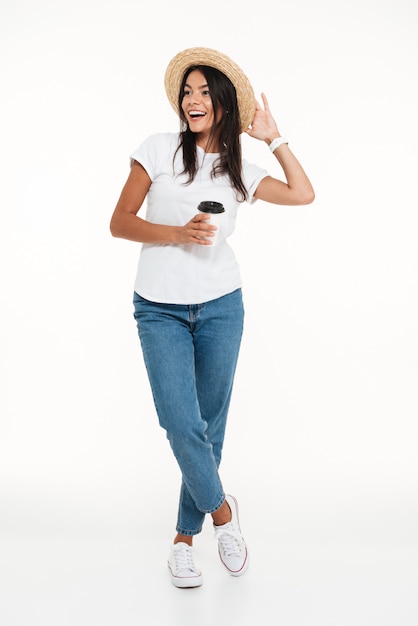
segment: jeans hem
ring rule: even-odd
[[[225,501],[225,494],[223,494],[220,499],[218,504],[212,509],[204,512],[208,514],[211,514],[215,512],[219,509],[221,508]]]
[[[178,525],[176,527],[176,532],[183,535],[188,536],[193,536],[199,534],[202,530],[202,526],[197,530],[193,530],[185,529]],[[206,514],[211,514],[215,512],[221,508],[225,501],[225,495],[223,495],[220,500],[220,503],[212,509],[203,511],[201,509],[200,512]]]
[[[176,532],[179,534],[186,536],[194,536],[200,534],[202,530],[202,526],[199,530],[187,530],[177,526],[176,528]]]

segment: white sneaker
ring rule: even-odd
[[[241,533],[238,516],[238,504],[234,496],[226,495],[226,500],[230,507],[232,513],[232,517],[231,521],[221,526],[214,526],[215,530],[215,537],[218,541],[218,548],[221,561],[229,573],[233,576],[242,576],[246,571],[249,564],[249,557],[247,547]]]
[[[168,561],[168,565],[171,575],[172,582],[176,587],[185,588],[196,587],[201,586],[203,582],[203,578],[201,573],[194,563],[193,554],[193,548],[184,542],[179,542],[171,547]]]

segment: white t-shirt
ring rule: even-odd
[[[148,300],[170,304],[197,304],[212,300],[232,292],[241,286],[240,272],[234,253],[226,239],[234,230],[239,203],[228,178],[224,176],[211,179],[212,164],[220,155],[207,153],[197,147],[199,170],[193,182],[185,186],[188,176],[179,174],[183,169],[181,150],[177,153],[173,168],[173,157],[179,141],[179,133],[160,133],[148,137],[130,157],[144,167],[152,181],[147,197],[146,219],[153,223],[183,226],[198,212],[198,204],[205,200],[221,202],[225,208],[219,229],[217,246],[203,246],[196,244],[142,244],[134,288],[137,293]],[[243,160],[243,181],[248,191],[250,204],[255,201],[253,195],[260,181],[267,175],[267,171]]]

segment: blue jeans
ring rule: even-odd
[[[150,382],[159,422],[166,434],[182,474],[182,479],[176,532],[189,536],[200,533],[206,513],[214,513],[224,503],[225,496],[218,470],[221,459],[227,417],[242,334],[244,313],[241,290],[205,303],[190,305],[162,304],[149,301],[134,293],[134,316],[136,320],[144,359]]]

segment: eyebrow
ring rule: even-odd
[[[198,89],[208,88],[208,84],[204,84],[198,87]],[[191,88],[191,84],[190,86],[187,82],[184,86],[185,88],[187,87]]]

